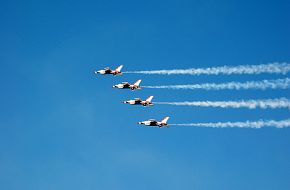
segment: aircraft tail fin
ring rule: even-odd
[[[123,65],[120,65],[120,66],[116,68],[116,71],[120,72],[123,67]]]
[[[134,83],[135,86],[139,86],[141,82],[141,80],[139,80]]]
[[[149,96],[146,100],[147,102],[151,102],[154,96]]]
[[[166,117],[160,122],[165,123],[167,124],[167,120],[168,121],[170,117]]]

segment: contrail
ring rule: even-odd
[[[285,62],[281,63],[276,62],[274,63],[255,65],[250,65],[228,66],[215,67],[203,68],[196,68],[184,69],[162,70],[156,70],[138,71],[134,71],[122,72],[125,73],[146,74],[150,74],[169,75],[176,74],[199,75],[203,74],[210,75],[215,75],[222,74],[226,75],[235,74],[260,74],[264,73],[273,74],[285,74],[289,72],[290,70],[290,64]]]
[[[251,109],[260,108],[265,109],[269,108],[273,109],[282,108],[286,108],[290,109],[290,100],[285,98],[281,98],[277,99],[271,99],[251,100],[231,101],[196,101],[188,102],[190,101],[180,102],[154,102],[154,104],[161,104],[170,105],[183,106],[210,107],[231,108],[247,108]]]
[[[172,126],[187,126],[200,127],[219,128],[232,128],[236,127],[239,128],[255,128],[270,127],[283,128],[290,127],[290,119],[288,119],[286,120],[277,121],[273,120],[264,120],[254,121],[236,122],[226,122],[208,123],[198,123],[180,124],[169,124]]]
[[[285,79],[268,80],[256,81],[236,82],[234,81],[226,83],[209,83],[197,84],[177,85],[173,85],[153,86],[143,86],[143,88],[165,89],[189,89],[193,90],[197,89],[214,90],[218,90],[229,89],[233,90],[248,89],[257,89],[261,90],[270,89],[285,89],[289,88],[290,84],[290,79],[288,78],[283,78]]]

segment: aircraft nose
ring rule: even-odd
[[[122,103],[126,104],[129,102],[127,101],[125,101]]]

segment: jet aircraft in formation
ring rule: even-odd
[[[133,100],[124,101],[123,103],[132,105],[136,105],[149,106],[153,106],[154,104],[152,102],[153,96],[149,96],[146,100],[141,100],[140,98],[136,98]]]
[[[166,126],[168,127],[167,121],[169,120],[169,117],[165,117],[163,120],[159,121],[158,121],[154,119],[150,119],[146,121],[138,122],[138,124],[141,124],[147,126],[157,126],[160,128]],[[140,98],[136,98],[133,100],[124,101],[123,103],[127,104],[134,105],[151,106],[155,104],[152,103],[153,96],[149,96],[146,100],[141,100]],[[137,89],[141,89],[140,85],[141,81],[140,79],[133,84],[129,84],[128,82],[123,82],[120,84],[114,85],[113,88],[126,89],[136,90]],[[104,75],[111,74],[114,76],[122,75],[121,69],[123,68],[123,65],[118,66],[115,70],[112,70],[109,68],[108,67],[102,70],[95,71],[95,74],[99,74]]]
[[[103,69],[104,70],[95,71],[95,74],[103,74],[101,75],[112,74],[114,76],[122,75],[123,73],[122,74],[121,70],[123,67],[123,65],[121,65],[114,70],[112,70],[108,67]]]
[[[165,117],[163,120],[159,121],[158,121],[154,119],[150,119],[146,121],[139,122],[136,124],[142,124],[146,126],[158,126],[160,128],[166,126],[168,127],[167,121],[169,120],[169,117]]]
[[[141,89],[140,85],[141,81],[142,80],[139,80],[137,81],[133,84],[129,84],[128,82],[124,82],[120,84],[114,85],[113,88],[126,89],[136,90],[137,89]]]

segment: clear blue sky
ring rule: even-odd
[[[278,75],[184,76],[173,76],[125,75],[121,77],[94,76],[93,71],[107,66],[114,67],[124,63],[124,70],[133,70],[166,69],[248,64],[262,64],[277,61],[290,61],[290,4],[288,0],[250,1],[225,0],[165,1],[38,1],[34,0],[20,1],[1,1],[0,6],[0,49],[1,83],[0,103],[0,190],[54,190],[137,189],[142,190],[152,189],[245,190],[259,189],[268,190],[276,189],[283,190],[290,190],[290,130],[270,128],[258,129],[222,129],[183,127],[172,127],[168,129],[147,128],[136,125],[138,121],[153,118],[160,119],[165,116],[171,116],[170,122],[177,123],[233,121],[268,119],[280,120],[289,118],[289,109],[262,110],[180,107],[161,105],[148,108],[127,106],[119,102],[136,97],[144,98],[153,94],[156,101],[231,100],[265,98],[289,97],[289,90],[208,91],[200,90],[182,91],[145,89],[134,92],[110,88],[113,84],[125,81],[131,82],[142,78],[145,85],[180,84],[190,83],[239,81],[282,78]]]

